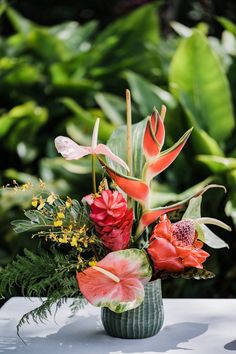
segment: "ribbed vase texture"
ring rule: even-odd
[[[108,334],[115,337],[131,339],[138,339],[150,337],[158,333],[163,325],[164,315],[162,298],[161,285],[161,280],[159,279],[154,281],[150,282],[145,285],[145,297],[143,303],[138,307],[132,310],[127,311],[120,314],[114,312],[107,308],[102,308],[102,322],[105,329]]]

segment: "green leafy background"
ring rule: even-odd
[[[185,23],[169,22],[165,4],[144,1],[142,6],[134,6],[113,14],[110,22],[100,15],[100,20],[83,18],[80,24],[74,17],[72,9],[68,6],[68,14],[58,23],[47,17],[41,24],[28,1],[33,21],[21,14],[15,5],[11,6],[4,2],[0,3],[1,28],[0,39],[0,129],[1,158],[0,184],[5,185],[13,180],[23,184],[29,180],[36,182],[39,177],[47,184],[48,189],[65,196],[69,195],[78,199],[91,190],[90,169],[90,160],[86,158],[77,162],[63,160],[55,151],[53,140],[58,135],[68,135],[80,144],[89,144],[94,122],[97,116],[102,117],[99,136],[101,142],[106,142],[115,128],[124,122],[125,113],[124,88],[131,88],[133,103],[133,121],[137,123],[151,113],[153,106],[160,108],[163,102],[167,107],[166,127],[167,131],[166,148],[170,147],[189,127],[194,127],[191,139],[175,163],[153,183],[152,205],[157,206],[183,199],[185,195],[209,182],[224,184],[228,193],[210,191],[204,198],[202,215],[217,217],[233,227],[232,234],[220,230],[218,234],[230,245],[230,249],[210,251],[212,255],[207,262],[207,269],[217,274],[216,278],[206,281],[175,279],[163,281],[164,295],[178,297],[232,297],[236,295],[236,239],[235,235],[236,215],[236,145],[235,133],[236,77],[236,26],[230,19],[220,16],[214,18],[214,27],[207,16],[203,15],[195,0],[191,10],[199,15],[194,22],[189,21],[186,7],[182,17]],[[5,189],[0,196],[0,266],[3,267],[25,248],[36,250],[38,243],[28,235],[16,235],[10,226],[12,219],[22,218],[23,210],[30,206],[31,191],[17,193]],[[61,18],[55,10],[55,19]]]

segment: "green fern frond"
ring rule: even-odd
[[[71,305],[72,311],[81,306],[85,302],[76,282],[77,261],[76,257],[76,253],[62,254],[52,248],[50,253],[42,250],[37,255],[26,249],[25,248],[23,257],[18,255],[14,261],[1,270],[0,275],[0,297],[11,292],[15,285],[19,285],[24,296],[31,297],[40,297],[42,300],[42,304],[22,317],[17,327],[18,334],[21,325],[32,319],[36,322],[46,320],[48,315],[52,315],[52,306],[55,305],[57,310],[68,298],[75,298],[74,303]],[[43,299],[44,296],[48,298]]]

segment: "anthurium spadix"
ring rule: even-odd
[[[86,299],[92,304],[99,307],[107,307],[113,311],[119,313],[136,308],[141,304],[144,298],[144,285],[151,279],[152,273],[150,262],[145,251],[133,248],[120,251],[112,252],[106,256],[94,266],[88,268],[82,272],[77,273],[77,279],[80,290]]]
[[[55,139],[55,145],[57,150],[65,159],[70,160],[77,160],[85,156],[90,154],[97,155],[104,155],[108,157],[119,164],[127,170],[129,169],[126,163],[120,158],[114,154],[112,152],[106,145],[102,144],[97,144],[98,137],[99,121],[98,117],[94,126],[91,146],[81,146],[76,143],[71,139],[67,137],[60,136]]]

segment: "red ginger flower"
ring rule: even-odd
[[[112,192],[111,190],[103,190],[100,197],[95,198],[91,206],[91,210],[90,217],[95,224],[99,226],[105,226],[109,225],[113,226],[119,224],[121,220],[124,216],[126,212],[127,208],[127,203],[125,199],[122,194],[117,191]]]
[[[150,239],[151,242],[147,250],[153,261],[155,271],[162,270],[171,272],[182,271],[187,267],[203,268],[202,262],[204,263],[209,254],[201,249],[203,245],[203,243],[197,240],[197,234],[192,220],[185,220],[172,224],[165,214],[157,226],[155,226],[153,233]]]
[[[113,251],[121,250],[127,248],[130,238],[133,220],[133,209],[127,210],[127,204],[126,200],[120,192],[116,191],[104,190],[100,197],[95,198],[90,206],[91,210],[90,217],[95,225],[96,231],[101,239],[105,247]]]

